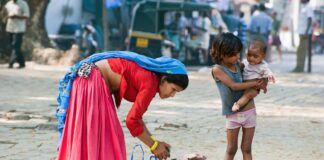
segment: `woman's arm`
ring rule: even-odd
[[[156,85],[149,86],[151,85],[149,85],[142,88],[140,88],[140,90],[136,97],[136,99],[132,107],[127,116],[126,121],[126,125],[130,131],[133,136],[136,137],[146,145],[147,145],[155,156],[160,160],[165,159],[169,156],[169,151],[170,145],[164,142],[156,140],[156,139],[151,137],[151,134],[142,119],[142,117],[147,110],[148,107],[151,101],[156,93]]]
[[[154,144],[154,140],[150,137],[152,136],[148,129],[147,128],[144,122],[142,121],[144,120],[139,120],[142,125],[143,125],[144,129],[144,131],[136,138],[139,138],[142,142],[148,146],[152,146]]]
[[[144,126],[144,130],[137,138],[143,142],[145,144],[150,147],[152,152],[155,156],[161,160],[164,159],[168,159],[166,158],[170,156],[169,150],[171,146],[165,142],[159,141],[154,138],[156,137],[152,137],[151,133],[150,133],[145,124],[142,120],[141,121]],[[157,143],[156,149],[154,150],[152,150],[152,147],[154,147],[154,143]],[[158,142],[155,142],[156,141]]]
[[[232,80],[222,69],[217,66],[216,66],[212,69],[213,77],[221,81],[227,86],[233,90],[244,90],[249,88],[261,86],[263,83],[263,81],[261,80],[250,81],[241,83],[237,83]]]

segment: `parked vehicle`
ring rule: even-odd
[[[210,13],[212,8],[209,4],[203,3],[197,3],[181,1],[161,1],[145,0],[138,3],[134,8],[132,13],[132,17],[128,40],[128,50],[132,51],[151,57],[158,57],[162,56],[162,53],[166,53],[165,49],[174,50],[169,48],[174,46],[175,48],[176,44],[170,44],[170,38],[168,41],[167,36],[165,23],[166,17],[166,13],[171,12],[182,12],[203,11]],[[178,54],[171,53],[171,56]]]

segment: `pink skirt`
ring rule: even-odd
[[[96,67],[94,67],[91,72],[88,79],[83,78],[78,76],[73,82],[73,86],[71,91],[69,108],[68,108],[66,120],[61,143],[57,159],[60,160],[126,160],[126,152],[124,136],[121,126],[116,113],[116,109],[109,89],[106,85],[105,81],[102,76],[100,70]]]

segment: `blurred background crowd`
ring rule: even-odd
[[[211,48],[210,44],[217,35],[222,32],[231,32],[238,36],[246,47],[253,38],[260,37],[271,46],[275,46],[275,51],[279,53],[278,61],[281,61],[281,51],[296,51],[298,44],[298,15],[302,2],[298,0],[104,0],[100,1],[96,0],[25,0],[30,8],[30,16],[27,22],[27,29],[23,38],[22,53],[28,59],[38,60],[43,63],[59,63],[58,59],[73,53],[78,55],[71,59],[75,61],[88,56],[94,53],[109,50],[131,50],[154,58],[163,55],[177,58],[187,65],[207,65],[211,64],[208,52]],[[324,54],[324,0],[312,0],[308,3],[312,7],[313,17],[311,28],[312,54]],[[2,63],[10,59],[10,44],[8,35],[5,30],[6,26],[5,13],[1,12],[0,33],[0,58]],[[1,0],[0,9],[3,11],[8,0]],[[271,63],[271,54],[268,54],[267,61]],[[243,51],[240,58],[244,57]]]

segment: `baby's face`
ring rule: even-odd
[[[259,64],[261,63],[265,56],[265,52],[264,54],[259,48],[249,48],[248,51],[247,56],[247,60],[249,63],[250,64],[254,65]]]

